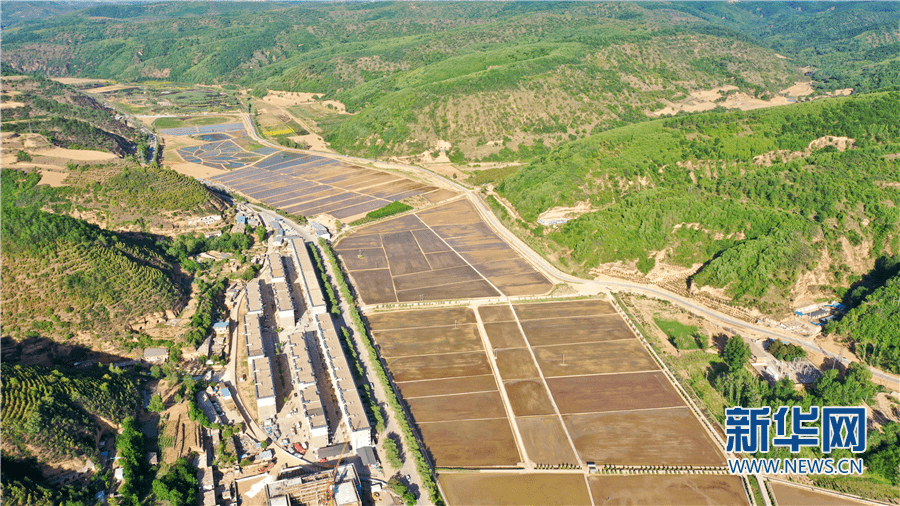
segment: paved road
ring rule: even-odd
[[[686,298],[660,287],[606,278],[597,280],[580,278],[564,273],[538,254],[505,227],[481,199],[481,198],[469,189],[430,170],[416,166],[392,163],[395,167],[414,171],[423,172],[452,186],[466,195],[482,216],[504,239],[545,273],[562,281],[587,285],[595,285],[605,289],[618,289],[615,291],[629,291],[669,301],[720,324],[744,331],[754,332],[763,336],[787,341],[830,358],[841,360],[840,356],[821,347],[810,340],[769,328],[755,325],[706,307],[692,299]],[[352,162],[370,164],[383,162],[350,156],[299,150],[291,150],[263,139],[256,132],[249,114],[240,114],[249,134],[256,140],[269,146],[284,150],[319,154]],[[868,367],[874,376],[888,382],[893,382],[900,390],[900,376],[894,375],[873,367]]]

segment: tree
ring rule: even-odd
[[[156,379],[160,379],[163,377],[163,373],[161,368],[157,365],[153,365],[150,370],[152,377]]]
[[[266,228],[262,225],[258,225],[256,228],[256,234],[259,241],[259,242],[263,242],[265,240],[266,236]]]
[[[735,371],[740,369],[749,358],[751,354],[749,346],[740,336],[734,336],[727,343],[723,350],[722,356],[730,371]]]
[[[148,406],[148,410],[152,412],[160,412],[165,410],[165,406],[161,397],[159,394],[154,394],[152,397]]]

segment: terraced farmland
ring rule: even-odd
[[[261,148],[253,152],[267,157],[258,161],[249,160],[243,165],[239,165],[238,155],[228,152],[228,168],[241,168],[230,173],[214,177],[212,181],[223,185],[249,197],[291,213],[309,216],[328,214],[338,219],[350,221],[396,201],[419,195],[439,201],[455,194],[398,175],[367,168],[320,156]],[[210,154],[204,157],[202,153],[195,155],[195,162],[218,167],[222,163],[222,148],[234,149],[225,141],[220,145],[213,143],[210,147],[200,146]]]

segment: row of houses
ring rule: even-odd
[[[370,422],[366,415],[346,357],[344,353],[332,319],[329,314],[321,314],[316,316],[316,331],[322,353],[324,363],[331,379],[333,388],[337,398],[343,423],[352,448],[357,451],[361,448],[372,445]]]
[[[295,270],[298,274],[298,281],[306,298],[305,302],[307,307],[313,315],[324,314],[327,310],[324,295],[318,280],[314,266],[305,242],[302,238],[289,238],[288,245],[288,249]]]
[[[278,321],[281,327],[286,328],[293,326],[296,321],[296,313],[293,299],[286,275],[283,260],[280,254],[273,253],[268,255],[268,269],[272,282],[272,288],[274,296]]]
[[[273,374],[273,369],[270,357],[266,356],[262,339],[261,324],[258,314],[249,314],[244,317],[243,334],[246,344],[248,360],[248,365],[254,384],[257,402],[257,408],[260,419],[272,418],[276,413],[276,401]]]
[[[324,299],[310,253],[304,241],[300,238],[289,238],[289,251],[302,286],[306,305],[314,316],[314,329],[316,341],[319,347],[323,367],[329,375],[338,403],[341,414],[341,423],[345,429],[353,450],[372,445],[370,425],[354,382],[348,361],[345,356],[332,319],[327,313]]]
[[[310,341],[306,337],[305,333],[299,332],[291,335],[288,340],[286,352],[289,358],[289,365],[294,385],[300,398],[301,409],[301,415],[310,435],[309,448],[319,448],[328,445],[330,435],[322,401],[317,384]]]

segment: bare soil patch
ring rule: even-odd
[[[659,368],[640,343],[636,340],[603,342],[533,348],[539,366],[545,377],[566,376],[577,376],[589,374],[599,374],[658,370]]]
[[[504,473],[442,473],[439,478],[442,488],[447,495],[448,504],[453,505],[485,506],[502,504],[512,506],[522,506],[539,504],[549,506],[576,505],[590,505],[591,503],[583,476],[579,474],[549,474],[527,473],[518,474]]]
[[[579,461],[572,449],[562,424],[557,416],[547,416],[525,417],[516,418],[516,422],[528,459],[536,464],[551,465],[565,464],[578,465]]]
[[[99,162],[118,159],[116,155],[104,151],[88,150],[75,150],[56,147],[35,150],[31,155],[63,158],[78,161]]]
[[[581,202],[577,202],[575,206],[567,207],[560,206],[549,209],[538,216],[538,220],[572,219],[595,210],[591,205],[589,201],[585,201]]]
[[[583,462],[592,461],[598,464],[625,465],[661,465],[684,466],[724,465],[724,459],[703,428],[687,407],[656,410],[600,413],[562,416]]]
[[[506,418],[498,419],[426,423],[418,425],[427,450],[433,457],[436,467],[454,467],[477,468],[499,466],[513,466],[521,461],[509,422]]]
[[[561,413],[565,414],[586,413],[684,406],[683,401],[662,372],[628,374],[549,378],[547,384]]]
[[[68,176],[67,172],[54,171],[48,170],[41,170],[41,179],[39,184],[46,184],[52,187],[56,187],[65,186],[64,181]]]
[[[635,475],[629,476],[599,475],[590,475],[588,481],[596,505],[657,505],[664,504],[673,506],[726,505],[747,505],[747,499],[739,476],[699,475]]]

